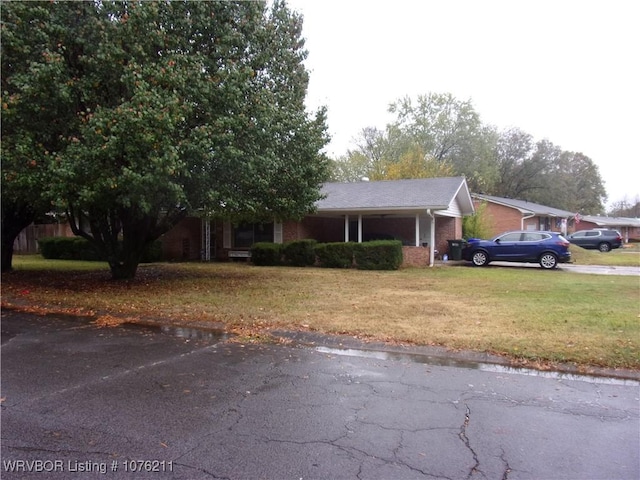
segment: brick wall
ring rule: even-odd
[[[448,217],[436,217],[435,242],[435,248],[439,253],[441,255],[449,251],[448,240],[462,239],[462,221],[460,218]]]
[[[402,246],[403,254],[403,260],[402,267],[424,267],[429,266],[429,248],[424,247],[406,246]]]
[[[165,260],[173,261],[196,260],[200,260],[201,248],[201,221],[199,218],[187,217],[180,222],[172,229],[161,237],[163,256]]]
[[[521,222],[522,214],[516,209],[493,203],[487,201],[486,213],[492,237],[509,230],[517,230],[521,229]],[[531,224],[537,225],[539,221],[536,217],[529,220],[534,223]],[[474,201],[477,209],[478,203]]]
[[[603,228],[601,227],[600,227],[595,223],[583,220],[582,220],[576,225],[575,226],[574,231],[585,230],[587,230],[597,228]]]
[[[300,223],[296,222],[283,222],[282,227],[282,235],[284,243],[291,241],[300,239],[305,238],[301,234],[302,227]]]

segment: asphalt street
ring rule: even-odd
[[[245,345],[210,331],[132,326],[100,327],[86,320],[56,316],[40,317],[6,310],[2,312],[1,478],[217,479],[640,479],[640,384],[637,380],[544,374],[481,363],[450,361],[394,351],[292,342],[277,344]]]

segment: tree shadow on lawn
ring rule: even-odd
[[[100,292],[112,292],[128,290],[143,287],[166,286],[167,283],[202,279],[221,282],[249,280],[254,277],[248,270],[243,272],[242,269],[210,269],[191,268],[176,264],[144,264],[139,266],[136,276],[132,279],[122,280],[113,280],[108,269],[91,271],[81,270],[40,270],[36,269],[24,270],[17,269],[2,275],[3,296],[9,294],[43,291],[71,291],[79,293]]]

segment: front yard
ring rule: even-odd
[[[58,312],[94,316],[103,325],[151,320],[183,325],[206,323],[240,333],[249,341],[266,341],[272,328],[299,329],[356,335],[362,338],[496,353],[524,362],[547,364],[562,362],[606,367],[640,369],[640,286],[638,277],[583,275],[529,268],[476,268],[452,265],[381,272],[311,268],[263,267],[231,263],[198,263],[142,265],[135,281],[114,283],[103,264],[44,260],[38,256],[17,256],[14,261],[15,271],[3,276],[2,307],[23,308],[38,312]]]

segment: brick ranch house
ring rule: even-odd
[[[260,241],[281,243],[300,239],[314,239],[320,242],[359,242],[376,239],[397,239],[403,242],[404,265],[421,266],[432,265],[437,251],[444,252],[448,249],[447,240],[462,238],[462,217],[474,213],[473,203],[464,177],[437,178],[345,183],[325,183],[321,191],[324,197],[316,203],[316,211],[299,222],[289,221],[258,224],[233,224],[223,219],[205,219],[188,217],[161,238],[164,256],[168,260],[226,260],[236,258],[248,258],[251,244]]]
[[[496,236],[506,231],[515,230],[540,230],[561,232],[565,234],[574,231],[575,213],[526,201],[480,194],[471,194],[476,210],[480,209],[480,205],[485,205],[484,213],[491,236]]]
[[[509,230],[539,230],[556,231],[565,234],[569,234],[579,230],[587,230],[597,228],[606,228],[618,230],[627,244],[630,240],[640,240],[640,219],[598,216],[581,216],[575,213],[526,201],[514,199],[478,194],[471,194],[476,211],[484,204],[486,208],[485,213],[492,237]]]
[[[624,243],[629,243],[629,241],[640,241],[640,218],[593,216],[581,216],[576,226],[576,230],[585,230],[597,228],[603,228],[617,230],[620,232]]]

